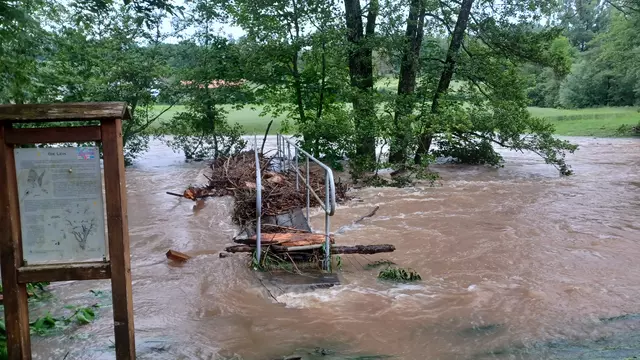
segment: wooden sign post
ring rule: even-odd
[[[9,359],[31,359],[29,320],[26,284],[30,282],[111,279],[116,353],[116,359],[135,359],[135,348],[125,176],[122,131],[122,121],[130,118],[125,102],[109,103],[81,103],[0,105],[0,260],[8,353]],[[102,144],[104,173],[104,202],[102,196],[102,182],[98,147],[15,148],[21,144],[76,143],[96,142]],[[12,124],[39,123],[43,122],[64,122],[71,126],[18,128]],[[92,121],[95,125],[79,126],[77,121]],[[106,235],[105,230],[105,208],[106,212]]]

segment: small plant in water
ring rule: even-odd
[[[335,259],[336,263],[335,268],[340,271],[341,269],[342,271],[342,257],[338,255],[339,256],[335,256]]]
[[[386,280],[403,281],[420,281],[421,279],[420,275],[416,272],[412,270],[406,270],[402,268],[388,267],[388,268],[381,270],[378,276],[378,278]]]
[[[254,250],[252,254],[250,266],[255,271],[273,271],[280,270],[292,273],[296,273],[299,272],[298,266],[292,259],[280,257],[280,254],[276,254],[268,251],[268,248],[263,250],[262,255],[261,254],[262,259],[258,260],[257,256],[257,252]]]
[[[69,315],[65,316],[55,317],[48,311],[45,315],[37,318],[29,324],[30,332],[37,335],[45,335],[57,329],[63,329],[73,324],[84,325],[90,323],[95,319],[96,315],[94,310],[100,306],[97,304],[90,306],[80,306],[68,305],[64,307],[73,312]],[[30,297],[30,301],[35,301],[39,302],[51,297],[50,293],[45,287],[50,284],[47,282],[40,282],[38,283],[31,283],[27,284],[27,290]],[[0,318],[0,360],[8,358],[7,349],[7,333],[4,318]],[[0,292],[2,287],[0,285]],[[91,292],[96,295],[93,291]]]
[[[395,265],[395,263],[389,260],[377,260],[366,265],[366,269],[372,269],[377,268],[382,266],[386,266],[388,267],[392,265]]]

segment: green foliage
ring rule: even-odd
[[[342,257],[339,255],[338,255],[334,257],[336,264],[335,262],[335,267],[333,266],[331,267],[336,269],[341,272],[343,263],[342,261]]]
[[[599,33],[607,27],[609,20],[609,7],[603,6],[597,0],[571,0],[563,2],[564,8],[559,11],[561,23],[565,30],[567,36],[573,46],[582,52],[588,50],[590,41]]]
[[[582,55],[580,61],[572,69],[571,73],[563,84],[560,91],[560,103],[565,107],[622,106],[637,105],[640,101],[640,50],[639,46],[640,40],[637,29],[640,24],[640,13],[632,11],[629,15],[618,14],[612,17],[612,22],[607,31],[599,34],[589,43],[590,50]]]
[[[379,279],[389,280],[403,282],[409,282],[418,281],[422,280],[419,274],[412,270],[406,270],[402,268],[392,267],[388,267],[388,268],[381,270],[378,275]]]
[[[284,259],[273,253],[268,251],[268,249],[264,249],[262,252],[262,259],[258,260],[256,251],[252,252],[251,268],[255,271],[269,271],[280,270],[292,273],[297,269],[292,261],[288,259]]]
[[[453,157],[452,161],[459,163],[477,165],[486,165],[498,166],[503,163],[503,159],[501,155],[496,152],[490,142],[484,139],[478,140],[475,139],[471,140],[455,138],[451,138],[450,140],[444,139],[438,142],[438,149],[433,151],[434,155],[440,157]]]
[[[395,265],[395,263],[389,260],[377,260],[366,265],[365,268],[368,269],[374,269],[379,267],[384,266],[390,267],[391,265]]]
[[[183,42],[181,46],[185,52],[183,56],[189,59],[189,64],[176,73],[177,78],[173,87],[186,105],[186,111],[177,113],[171,120],[160,127],[160,134],[171,135],[163,140],[175,151],[182,150],[187,159],[215,158],[232,154],[243,149],[246,143],[241,139],[242,128],[239,124],[229,125],[226,121],[226,111],[221,104],[238,103],[246,89],[241,76],[241,62],[237,48],[226,39],[214,34],[214,24],[218,11],[206,1],[198,1],[189,4],[190,17],[185,21],[196,29],[192,42]]]
[[[241,137],[243,128],[238,123],[230,127],[224,120],[223,109],[212,107],[211,111],[203,113],[196,109],[176,114],[169,122],[162,125],[161,132],[170,135],[162,140],[175,151],[183,151],[187,160],[197,160],[208,159],[231,155],[242,150],[247,143]]]
[[[32,334],[45,335],[56,329],[63,329],[73,324],[84,325],[91,323],[96,318],[95,309],[99,307],[98,305],[88,306],[79,306],[67,305],[64,309],[71,310],[70,314],[57,317],[52,316],[48,311],[44,316],[39,317],[30,323],[30,328]]]
[[[49,282],[38,282],[34,283],[26,283],[26,290],[30,300],[34,301],[38,301],[43,300],[50,297],[50,293],[45,287],[49,285]],[[3,291],[3,287],[0,283],[0,293],[4,292]]]
[[[68,312],[59,316],[54,316],[48,311],[42,316],[38,317],[29,323],[30,333],[41,336],[50,334],[58,330],[63,330],[74,324],[81,325],[85,325],[91,323],[96,317],[95,310],[101,306],[98,303],[91,306],[65,305],[64,307]],[[49,294],[45,287],[50,284],[47,282],[27,283],[27,291],[30,297],[30,301],[41,301],[46,298],[45,294]],[[7,352],[7,333],[4,318],[0,318],[0,359],[6,359],[8,355]],[[100,293],[90,290],[95,295]],[[0,285],[0,292],[3,290]]]
[[[547,48],[549,42],[555,40],[555,30],[546,35],[536,35],[528,40],[542,42],[520,48],[514,43],[514,49],[501,51],[486,47],[482,42],[469,44],[469,54],[460,59],[458,74],[468,79],[468,83],[455,91],[456,97],[450,96],[441,108],[441,116],[437,118],[426,117],[434,130],[441,133],[437,140],[443,146],[443,150],[435,150],[438,155],[455,155],[459,160],[479,164],[499,165],[502,160],[491,146],[498,145],[512,150],[533,152],[539,155],[549,164],[556,166],[562,175],[571,174],[570,167],[565,161],[565,154],[573,152],[578,148],[566,141],[557,140],[553,135],[554,127],[543,119],[532,117],[527,109],[528,102],[526,90],[526,82],[521,75],[519,66],[530,61],[527,54],[537,48]],[[544,55],[531,56],[543,63],[547,61]],[[526,38],[525,33],[520,33],[516,38]]]
[[[241,0],[222,2],[200,0],[184,4],[187,11],[164,1],[120,2],[97,0],[62,2],[51,0],[26,0],[1,4],[0,27],[0,102],[87,101],[128,101],[134,119],[124,123],[124,139],[127,163],[147,149],[151,128],[159,135],[173,135],[163,140],[192,159],[210,158],[234,152],[242,147],[241,126],[229,124],[227,109],[251,103],[262,107],[263,115],[286,116],[283,130],[295,133],[307,151],[340,169],[346,158],[354,180],[368,178],[383,166],[376,149],[389,144],[402,155],[393,159],[393,167],[410,169],[411,176],[437,180],[425,165],[412,168],[407,164],[414,155],[417,162],[429,152],[419,151],[425,145],[443,145],[430,155],[452,155],[466,163],[498,164],[501,160],[492,147],[498,145],[539,154],[568,174],[563,154],[575,150],[570,144],[552,139],[553,128],[524,113],[527,105],[579,107],[606,104],[631,105],[639,100],[638,15],[631,12],[623,16],[606,3],[567,1],[511,2],[498,7],[473,6],[458,47],[449,48],[461,4],[430,1],[424,2],[424,40],[417,48],[419,60],[413,73],[418,82],[398,93],[396,78],[377,88],[367,69],[391,79],[397,72],[412,42],[405,30],[408,3],[375,3],[361,11],[379,10],[361,25],[369,29],[348,28],[343,4],[316,0],[303,1]],[[247,32],[241,39],[226,39],[217,32],[220,22],[231,23]],[[174,33],[167,33],[162,23],[172,15]],[[396,185],[411,184],[411,177],[397,176]],[[171,111],[173,104],[183,105],[184,111]],[[169,35],[178,38],[178,43],[168,44]],[[222,80],[229,86],[208,87]],[[360,65],[361,74],[351,71],[356,63]],[[360,39],[353,39],[354,32],[362,32]]]
[[[39,66],[39,59],[49,53],[51,49],[51,36],[41,25],[56,17],[57,6],[53,3],[46,0],[22,0],[20,1],[0,1],[0,103],[26,103],[38,98],[38,94],[47,87],[39,82],[43,72]]]
[[[263,115],[286,116],[283,130],[290,131],[293,127],[301,137],[301,146],[313,155],[339,167],[339,161],[345,158],[353,146],[352,137],[354,129],[350,116],[343,103],[347,97],[348,75],[344,63],[345,50],[341,25],[336,15],[336,4],[314,0],[301,2],[293,1],[276,2],[270,1],[237,0],[228,4],[225,9],[237,23],[247,31],[247,36],[237,43],[242,55],[243,76],[257,85],[252,101],[264,106]]]
[[[573,66],[571,73],[562,85],[559,95],[559,101],[561,105],[567,108],[578,108],[602,105],[607,105],[610,103],[608,85],[611,80],[611,73],[608,71],[601,71],[589,65],[587,60],[583,60]]]
[[[559,95],[561,84],[570,72],[575,55],[575,50],[571,45],[566,37],[560,36],[551,42],[550,46],[545,53],[547,66],[543,66],[535,64],[528,64],[523,66],[523,72],[529,77],[528,96],[531,101],[531,105],[543,107],[557,107],[560,103]]]
[[[317,121],[309,121],[299,124],[298,129],[300,133],[309,135],[302,139],[301,146],[304,150],[312,154],[339,171],[343,169],[341,161],[345,159],[352,150],[353,146],[351,142],[354,130],[347,111],[337,106],[333,106],[325,112],[321,120]]]
[[[30,298],[37,300],[39,300],[50,296],[50,294],[47,289],[44,288],[50,284],[49,282],[37,282],[35,283],[29,283],[26,285],[27,293],[28,293]]]
[[[640,120],[636,125],[624,124],[618,127],[616,131],[617,134],[622,136],[627,135],[640,135]]]
[[[2,41],[3,45],[0,51],[0,102],[40,102],[125,101],[129,104],[132,119],[123,123],[123,139],[125,150],[125,161],[129,163],[148,148],[149,136],[146,129],[160,116],[151,110],[157,102],[157,97],[153,95],[152,89],[167,90],[162,80],[167,74],[167,69],[156,47],[164,38],[157,22],[148,21],[150,14],[141,14],[141,4],[118,5],[112,2],[90,1],[67,3],[56,3],[52,1],[23,2],[21,10],[31,9],[32,15],[24,19],[23,27],[18,30],[13,29],[12,39],[17,40],[15,49],[10,47],[11,41]],[[33,23],[37,19],[41,23],[54,22],[55,26],[48,26],[46,31]],[[0,34],[4,23],[0,16]],[[45,124],[52,127],[58,124]]]

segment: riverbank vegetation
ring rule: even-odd
[[[564,136],[585,136],[608,137],[635,136],[633,131],[620,131],[621,127],[625,130],[629,130],[640,123],[640,108],[634,107],[603,107],[575,109],[527,107],[531,116],[543,118],[555,126],[555,135]],[[270,134],[283,133],[295,133],[295,129],[288,129],[284,132],[283,124],[286,117],[282,115],[275,117],[268,116],[264,117],[260,115],[265,107],[248,105],[239,109],[235,109],[230,106],[223,106],[228,112],[227,121],[234,124],[238,123],[241,127],[244,135],[263,135],[267,128],[268,123],[273,120],[270,130]],[[170,121],[173,116],[185,108],[181,105],[176,105],[159,117],[158,121],[151,125],[151,129],[155,129],[163,123]],[[156,105],[153,110],[160,113],[167,105]]]
[[[91,323],[95,320],[97,311],[102,305],[96,302],[91,305],[80,305],[66,304],[62,309],[56,309],[55,317],[51,312],[51,301],[54,297],[48,289],[49,282],[38,282],[36,283],[28,283],[26,287],[29,298],[29,303],[31,310],[29,328],[31,334],[42,336],[54,334],[62,335],[64,330],[74,325],[79,326],[85,325]],[[7,336],[4,317],[0,318],[0,360],[8,359],[7,346]],[[91,290],[91,293],[97,298],[103,298],[103,294],[101,291]],[[2,287],[0,284],[0,293],[2,293]],[[49,308],[44,312],[45,308]]]
[[[355,180],[376,171],[381,159],[375,151],[382,146],[388,150],[383,161],[399,170],[427,166],[435,156],[458,156],[461,162],[496,165],[503,162],[494,145],[535,153],[566,176],[572,172],[564,157],[578,148],[554,135],[620,136],[636,134],[640,97],[639,38],[640,8],[636,0],[499,2],[474,0],[447,1],[411,0],[396,2],[373,0],[299,1],[197,0],[180,5],[169,1],[23,0],[0,2],[0,103],[103,101],[127,101],[133,118],[122,129],[128,161],[147,150],[150,137],[159,135],[171,147],[191,158],[215,158],[239,151],[243,145],[242,134],[263,132],[271,119],[275,119],[271,132],[283,131],[298,137],[302,146],[316,156],[347,160]],[[235,38],[219,31],[229,25],[240,30]]]

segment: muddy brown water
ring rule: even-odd
[[[222,259],[216,254],[229,244],[237,231],[228,217],[232,204],[229,199],[208,200],[205,207],[194,209],[195,203],[164,194],[201,181],[202,163],[185,164],[180,157],[158,143],[127,172],[127,182],[135,322],[138,351],[141,359],[273,359],[297,353],[333,354],[335,359],[361,355],[387,355],[399,359],[462,359],[500,357],[500,349],[535,349],[537,344],[565,341],[591,341],[635,332],[640,326],[640,321],[606,322],[598,319],[640,313],[640,140],[572,138],[582,149],[568,157],[577,175],[564,178],[534,155],[502,151],[507,161],[504,168],[441,165],[434,167],[441,175],[441,186],[398,189],[373,187],[352,192],[356,199],[340,206],[332,220],[333,232],[380,205],[377,215],[335,236],[338,244],[393,243],[398,249],[393,253],[370,256],[346,255],[342,258],[341,286],[304,293],[287,293],[278,297],[279,304],[268,298],[242,254]],[[102,304],[95,322],[60,336],[33,337],[32,346],[36,359],[113,359],[109,282],[102,281],[53,283],[54,303]],[[367,263],[384,258],[417,271],[424,280],[414,284],[394,284],[376,280],[377,270],[364,269]],[[170,248],[198,256],[181,266],[168,263],[164,254]],[[533,352],[507,353],[504,358],[544,358],[546,354]],[[320,230],[323,215],[315,210],[311,225]],[[90,289],[105,291],[100,297],[89,294]]]

